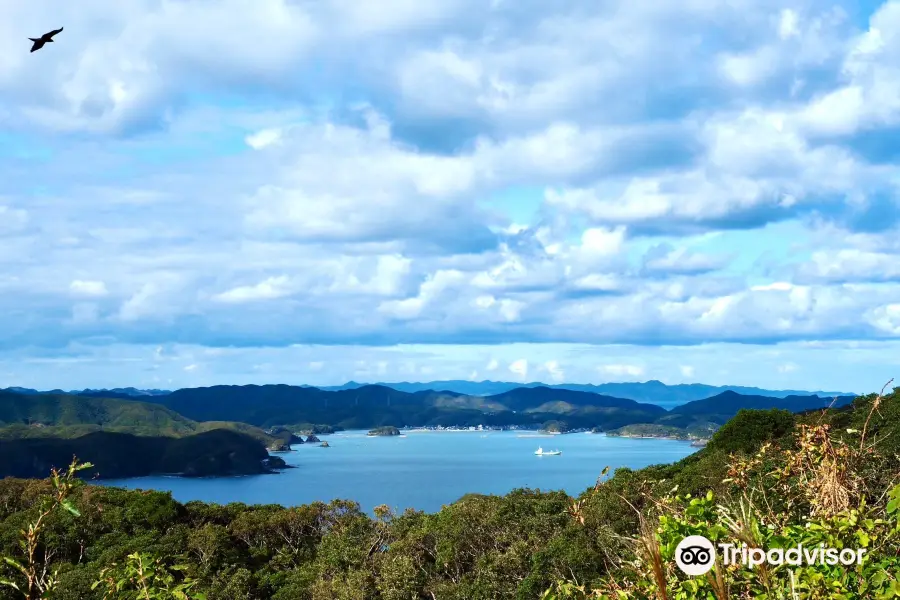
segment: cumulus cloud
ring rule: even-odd
[[[670,244],[664,243],[653,247],[643,256],[643,268],[646,273],[666,274],[667,273],[702,274],[720,269],[726,265],[731,257],[721,255],[717,256],[690,251],[687,247],[675,247]]]
[[[644,374],[644,369],[642,366],[629,364],[608,364],[600,367],[600,371],[606,374],[618,377],[637,377]]]
[[[509,364],[508,370],[518,378],[523,379],[527,377],[529,368],[528,361],[525,359],[517,359]]]
[[[592,4],[455,0],[391,0],[375,9],[347,0],[300,3],[279,0],[165,3],[143,0],[111,6],[92,0],[68,7],[37,0],[0,6],[0,253],[0,351],[31,353],[89,343],[285,349],[298,342],[402,349],[412,344],[526,344],[513,356],[484,351],[458,372],[558,379],[579,373],[568,350],[545,355],[547,344],[697,347],[710,342],[756,345],[827,340],[890,340],[900,336],[896,298],[900,292],[900,205],[897,181],[900,73],[897,67],[900,2],[887,1],[855,23],[856,5],[764,0]],[[715,376],[709,358],[670,364],[659,374],[639,356],[591,362],[587,371],[607,378]],[[428,356],[409,360],[370,355],[344,373],[423,375]],[[68,24],[57,43],[31,56],[21,42],[21,30],[45,31],[47,13]],[[179,365],[204,365],[190,376],[216,375],[206,359],[186,357]],[[309,372],[334,375],[329,361],[310,356]],[[253,360],[260,378],[272,376],[272,360]],[[782,377],[815,372],[802,367]]]
[[[254,285],[242,286],[236,287],[221,293],[214,296],[213,299],[218,301],[232,303],[239,303],[250,302],[260,300],[270,300],[280,298],[290,294],[290,282],[287,276],[277,276],[268,278],[261,282]]]
[[[547,376],[551,381],[559,383],[565,381],[565,373],[557,360],[548,360],[539,367],[539,371]]]
[[[102,281],[91,281],[73,280],[70,284],[69,288],[72,293],[76,295],[92,297],[95,296],[105,296],[108,292],[105,283]]]

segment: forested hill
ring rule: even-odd
[[[75,454],[93,463],[100,477],[127,477],[160,473],[180,473],[196,475],[219,475],[264,473],[281,460],[269,458],[267,448],[279,449],[289,442],[290,435],[271,436],[255,426],[232,422],[196,422],[158,404],[119,399],[95,398],[65,395],[27,395],[0,391],[0,476],[41,477],[52,467],[64,466]]]
[[[270,457],[263,444],[247,435],[226,429],[216,429],[182,437],[140,436],[131,434],[106,431],[96,431],[72,438],[42,437],[7,440],[0,443],[0,477],[12,476],[26,478],[43,477],[54,467],[65,466],[75,456],[94,465],[86,476],[102,478],[119,478],[143,476],[153,474],[178,474],[190,476],[262,474],[270,471],[272,467],[285,465],[281,459]]]
[[[280,385],[246,385],[180,389],[167,395],[148,398],[192,419],[241,421],[264,427],[283,424],[304,422],[323,423],[347,429],[368,429],[381,426],[492,425],[538,426],[549,421],[562,421],[569,429],[596,428],[608,430],[632,424],[654,423],[685,428],[695,427],[699,423],[721,425],[743,408],[778,408],[796,412],[833,405],[841,406],[850,402],[853,397],[790,396],[786,398],[744,395],[729,391],[707,399],[694,401],[668,411],[656,405],[595,393],[545,387],[523,387],[488,396],[474,396],[457,393],[428,390],[410,393],[383,386],[374,385],[345,390],[327,391],[312,387]]]
[[[615,428],[626,424],[651,420],[665,414],[665,410],[657,406],[603,395],[546,388],[521,388],[493,396],[481,397],[445,392],[427,391],[408,393],[381,386],[365,386],[357,389],[328,392],[317,388],[281,385],[247,385],[181,389],[164,396],[155,396],[150,399],[194,420],[235,420],[263,426],[300,422],[325,423],[339,427],[364,429],[381,426],[460,425],[538,425],[564,415],[569,426]]]
[[[170,393],[111,399],[77,395],[0,393],[0,423],[36,423],[82,428],[95,426],[145,435],[182,435],[213,427],[202,422],[216,422],[218,427],[242,428],[259,438],[263,432],[250,426],[265,427],[302,423],[318,423],[346,429],[369,429],[382,426],[517,426],[537,428],[550,421],[562,423],[565,429],[595,428],[606,431],[633,424],[651,424],[707,430],[722,424],[743,408],[780,408],[794,412],[848,403],[853,397],[790,396],[786,398],[744,395],[729,391],[710,398],[689,402],[670,411],[655,405],[596,393],[547,387],[521,387],[485,397],[429,390],[410,393],[376,385],[333,391],[305,386],[271,385],[222,386],[181,389]]]
[[[548,387],[554,389],[579,391],[625,398],[670,408],[689,402],[708,398],[727,391],[732,391],[744,395],[777,397],[817,395],[823,397],[846,396],[855,394],[843,392],[787,390],[775,390],[753,387],[729,385],[717,386],[697,383],[685,384],[666,384],[655,379],[643,382],[613,382],[597,384],[585,384],[565,383],[549,384],[538,382],[523,383],[496,381],[441,380],[426,382],[363,383],[351,381],[339,386],[319,386],[324,390],[332,391],[358,388],[367,385],[380,385],[411,393],[426,390],[448,391],[470,395],[483,396],[495,395],[522,387]]]
[[[688,428],[699,422],[725,423],[743,409],[781,409],[796,413],[833,406],[837,408],[848,405],[854,400],[854,396],[823,397],[818,395],[792,396],[781,398],[740,394],[732,391],[727,391],[707,399],[693,401],[674,408],[655,422],[660,424]]]
[[[110,428],[144,428],[150,433],[156,435],[183,435],[193,432],[197,426],[191,420],[157,403],[153,403],[104,398],[92,398],[62,394],[51,394],[29,395],[0,390],[0,425],[27,424],[37,424],[48,426],[94,425]]]
[[[31,395],[0,391],[0,439],[39,438],[73,438],[99,431],[124,433],[142,436],[169,437],[182,437],[219,429],[225,429],[246,435],[270,448],[276,448],[289,441],[285,436],[272,436],[257,427],[243,423],[225,420],[199,422],[188,418],[158,403],[137,401],[133,399],[97,398],[59,394]]]
[[[324,391],[350,390],[375,385],[409,393],[438,391],[471,396],[492,396],[520,388],[544,388],[577,391],[629,399],[639,402],[653,404],[669,409],[692,401],[706,399],[728,391],[743,395],[782,398],[790,396],[807,396],[814,395],[831,398],[838,396],[855,396],[855,394],[844,392],[777,390],[732,385],[716,386],[696,383],[688,384],[666,384],[657,380],[642,382],[614,382],[598,384],[584,384],[564,383],[550,384],[538,382],[521,383],[497,381],[440,380],[427,382],[361,383],[352,381],[336,386],[311,386],[305,385],[299,387],[316,387]],[[30,394],[50,393],[112,398],[137,398],[170,394],[167,390],[134,388],[90,389],[68,391],[58,390],[43,392],[29,388],[16,387],[6,389],[14,392]]]

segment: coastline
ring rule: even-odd
[[[406,429],[400,430],[406,433],[450,433],[448,432],[457,433],[483,433],[486,431],[492,431],[490,430],[477,430],[461,429],[442,429],[416,428],[411,429]]]
[[[690,442],[692,443],[697,442],[701,442],[705,443],[709,441],[707,440],[695,439],[683,437],[662,435],[647,435],[625,434],[613,434],[615,435],[605,434],[609,437],[613,437],[633,439],[660,439],[677,441]]]

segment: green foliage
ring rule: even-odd
[[[136,552],[128,555],[123,564],[115,564],[101,571],[99,580],[92,585],[92,590],[104,586],[106,591],[103,600],[205,600],[206,596],[192,591],[197,581],[187,578],[178,578],[177,574],[189,568],[183,565],[167,566],[162,560],[143,553]]]
[[[793,430],[796,418],[794,414],[787,411],[778,409],[766,410],[754,410],[744,409],[737,412],[736,416],[729,421],[718,430],[709,442],[708,447],[710,451],[721,451],[729,453],[740,452],[752,452],[764,443],[774,440],[778,440],[790,435]]]
[[[48,563],[44,540],[49,517],[61,510],[77,517],[81,515],[70,498],[72,491],[79,483],[75,476],[77,472],[91,467],[90,463],[80,464],[74,457],[65,473],[54,469],[51,473],[50,481],[53,487],[50,493],[40,498],[37,508],[37,514],[32,520],[28,521],[20,532],[19,555],[0,553],[0,563],[13,571],[12,575],[6,575],[0,578],[0,586],[14,590],[26,600],[37,599],[54,590],[58,582],[57,573]],[[39,553],[44,548],[43,557]]]
[[[735,598],[881,600],[900,597],[900,493],[896,477],[896,455],[890,455],[890,439],[900,423],[897,408],[900,398],[896,392],[889,397],[871,397],[857,402],[852,409],[805,415],[796,425],[794,416],[780,411],[743,411],[718,432],[708,448],[684,464],[689,468],[726,457],[727,474],[717,486],[701,495],[677,494],[678,486],[662,493],[664,480],[655,480],[655,499],[649,511],[636,507],[623,492],[611,491],[637,514],[631,544],[619,548],[613,560],[616,566],[604,579],[589,586],[570,577],[558,580],[542,596],[547,600],[570,598],[664,598],[674,600]],[[835,561],[802,561],[803,553],[794,551],[797,564],[728,564],[720,552],[713,570],[701,577],[687,577],[675,565],[675,550],[680,541],[691,535],[702,535],[717,545],[723,543],[790,556],[788,550],[801,547],[809,551],[825,548],[864,550],[863,561],[850,566]],[[615,480],[600,485],[579,503],[579,515],[592,495],[601,496],[614,485]],[[672,474],[672,468],[650,468],[645,474]],[[834,431],[832,423],[864,425]],[[655,525],[645,515],[655,513]]]

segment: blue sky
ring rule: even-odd
[[[321,0],[138,0],[126,3],[35,1],[0,5],[0,387],[180,387],[227,383],[311,383],[481,378],[581,382],[648,380],[855,391],[874,391],[896,373],[900,346],[900,3],[751,0],[666,2],[495,0]],[[64,25],[56,42],[31,55],[27,38]]]

